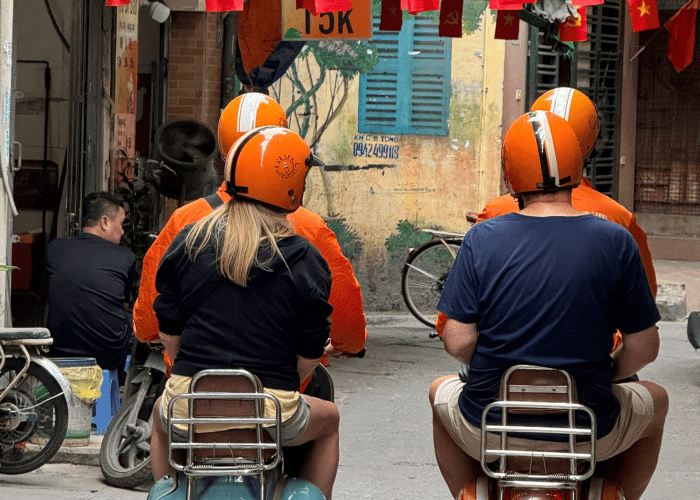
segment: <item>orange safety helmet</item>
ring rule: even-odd
[[[219,147],[222,157],[226,158],[231,147],[242,135],[259,127],[270,125],[288,128],[288,123],[284,110],[275,100],[264,94],[255,92],[250,92],[241,95],[232,100],[225,108],[221,115],[218,126],[218,133]]]
[[[540,96],[533,104],[530,111],[549,111],[567,120],[574,130],[578,138],[584,160],[587,160],[592,152],[600,131],[600,125],[596,106],[587,96],[578,90],[566,87],[560,87],[548,91]]]
[[[521,116],[509,128],[504,138],[502,148],[502,166],[505,180],[513,196],[535,192],[552,192],[565,188],[578,186],[582,178],[583,162],[580,147],[574,129],[562,118],[552,113],[543,111],[534,111]]]
[[[227,156],[224,175],[228,193],[233,196],[253,200],[291,212],[295,211],[301,204],[306,177],[312,162],[312,157],[309,147],[299,135],[287,128],[276,126],[265,126],[244,134],[231,148]]]

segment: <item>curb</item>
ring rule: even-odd
[[[90,440],[90,444],[86,446],[76,447],[70,447],[62,446],[57,453],[48,463],[65,463],[77,465],[100,466],[100,460],[99,458],[102,436],[91,435]]]

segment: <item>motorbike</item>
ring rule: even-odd
[[[202,370],[193,377],[189,392],[175,396],[170,402],[167,409],[168,459],[176,474],[157,480],[149,494],[148,500],[187,500],[224,498],[238,500],[325,500],[324,496],[316,486],[308,481],[285,474],[283,449],[280,442],[281,428],[281,410],[279,402],[275,397],[264,392],[259,379],[248,371],[239,369]],[[188,418],[176,418],[173,410],[178,401],[187,401],[189,410]],[[213,432],[195,432],[195,426],[228,426],[229,430]],[[264,403],[271,400],[276,409],[274,418],[264,417]],[[175,439],[176,425],[185,426],[187,430],[187,439]],[[276,427],[274,442],[264,430],[263,425]]]
[[[122,488],[134,488],[152,479],[152,472],[150,464],[150,443],[152,428],[152,410],[156,399],[162,394],[166,380],[166,368],[163,358],[163,346],[158,343],[143,343],[135,342],[126,379],[122,407],[113,418],[105,432],[100,449],[100,465],[105,480],[109,485]],[[309,395],[332,401],[334,397],[334,389],[329,372],[323,365],[319,365],[305,391]],[[289,450],[289,456],[304,452],[302,450]],[[351,356],[363,357],[364,351]]]
[[[51,460],[58,451],[66,435],[69,420],[68,407],[71,402],[72,392],[68,381],[57,366],[44,355],[53,341],[47,328],[0,328],[0,474],[21,474],[35,470]]]
[[[485,407],[481,421],[481,449],[480,462],[485,475],[465,485],[458,499],[469,500],[624,500],[624,493],[619,485],[604,478],[595,460],[597,419],[591,409],[577,402],[575,381],[567,371],[528,365],[516,365],[505,372],[499,399]],[[514,441],[517,437],[528,438],[527,445]],[[554,447],[551,438],[559,441]]]
[[[134,342],[131,358],[124,385],[123,402],[119,411],[115,414],[105,432],[100,449],[100,466],[105,480],[109,485],[122,488],[133,488],[149,481],[152,477],[150,462],[150,442],[152,427],[152,409],[156,399],[162,394],[166,379],[166,368],[163,356],[163,346],[158,343],[144,343]]]

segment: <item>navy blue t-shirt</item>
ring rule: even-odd
[[[576,378],[580,402],[590,407],[597,417],[599,438],[612,431],[620,411],[619,402],[612,392],[612,365],[610,355],[615,330],[619,329],[625,333],[637,333],[655,324],[660,318],[635,241],[623,227],[591,215],[571,217],[535,217],[512,213],[481,222],[467,233],[441,297],[438,309],[454,320],[465,323],[475,323],[479,332],[476,348],[469,368],[468,381],[460,397],[460,408],[468,421],[479,428],[483,407],[497,399],[501,378],[506,369],[516,364],[528,364],[565,369]]]

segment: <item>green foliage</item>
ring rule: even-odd
[[[341,219],[330,220],[327,225],[335,234],[344,256],[354,263],[358,257],[363,253],[364,246],[355,229],[351,228]],[[332,216],[337,218],[337,215]]]
[[[482,16],[488,7],[488,0],[476,0],[472,1],[464,1],[462,20],[462,29],[464,35],[470,35],[480,28]],[[418,14],[418,16],[413,16],[406,11],[402,11],[402,18],[404,22],[414,17],[421,17],[433,20],[435,24],[439,23],[439,10],[437,11],[429,11]],[[373,0],[373,16],[381,16],[381,0]]]
[[[379,58],[378,50],[370,43],[366,41],[332,40],[327,41],[308,41],[297,58],[304,60],[312,53],[320,69],[340,71],[341,76],[352,79],[359,74],[371,71],[377,63]]]
[[[394,233],[387,238],[385,245],[389,252],[392,264],[401,263],[404,261],[409,249],[415,248],[421,244],[426,242],[432,238],[430,234],[419,230],[410,222],[406,220],[401,220],[397,225],[397,229],[398,233]]]
[[[8,265],[0,265],[0,272],[7,272],[15,270],[19,270],[20,268],[16,266]]]

